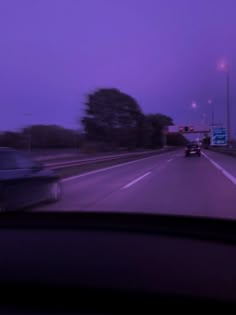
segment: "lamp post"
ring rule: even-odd
[[[203,113],[202,116],[202,124],[205,125],[206,123],[206,117],[207,117],[206,113]]]
[[[194,101],[192,101],[191,106],[192,113],[193,112],[197,112],[198,111],[198,107],[199,107],[197,103]],[[192,120],[193,124],[195,122],[196,116],[195,117],[191,116],[193,117]]]
[[[212,117],[212,122],[211,123],[213,127],[214,123],[214,105],[212,100],[210,98],[208,101],[209,106],[210,104],[211,106],[211,117],[212,115],[211,119]]]
[[[223,61],[219,64],[219,68],[220,70],[225,72],[226,74],[226,118],[227,132],[227,136],[228,142],[229,142],[231,135],[230,114],[230,68],[228,63],[224,61]]]

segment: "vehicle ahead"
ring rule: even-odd
[[[196,155],[200,157],[201,155],[201,149],[200,145],[196,142],[192,142],[188,144],[187,144],[185,148],[185,156],[187,157],[191,155]]]
[[[54,171],[45,168],[41,163],[34,161],[22,152],[9,148],[4,148],[0,147],[0,211],[15,210],[21,209],[45,201],[57,202],[61,198],[62,190],[59,176],[54,173]]]

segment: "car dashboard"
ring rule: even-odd
[[[201,218],[110,213],[11,213],[1,215],[0,226],[0,286],[3,292],[0,309],[1,313],[7,312],[17,314],[35,314],[40,310],[40,314],[99,313],[136,313],[171,312],[172,307],[182,313],[203,312],[209,305],[212,311],[223,310],[226,314],[231,308],[235,310],[236,294],[236,223],[232,221],[217,220]]]

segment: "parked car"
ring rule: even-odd
[[[23,153],[19,151],[9,148],[4,148],[0,147],[0,211],[23,209],[23,208],[34,205],[43,201],[47,201],[56,202],[62,197],[62,191],[61,182],[59,176],[52,170],[46,168],[40,163],[33,160]]]

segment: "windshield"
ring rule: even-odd
[[[0,119],[0,209],[22,209],[27,205],[31,211],[83,211],[162,214],[215,217],[236,219],[236,40],[236,0],[124,0],[51,0],[47,1],[17,0],[0,0],[0,38],[1,42],[0,57],[1,112]],[[13,191],[8,183],[11,179],[15,182]],[[16,150],[9,153],[6,148]]]

